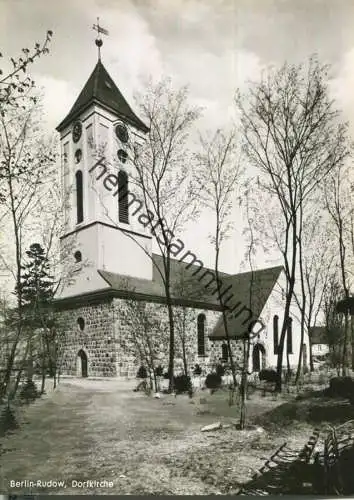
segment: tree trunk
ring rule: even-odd
[[[45,390],[45,386],[46,376],[45,370],[42,370],[42,374],[41,389],[41,394],[44,394]]]
[[[185,338],[181,339],[182,343],[182,355],[184,371],[185,376],[187,377],[189,372],[188,367],[187,359],[186,355],[186,351]]]
[[[53,377],[54,375],[54,366],[52,353],[49,339],[47,334],[45,334],[45,345],[47,350],[48,368],[49,373],[49,377]],[[53,342],[54,344],[55,340],[55,336],[52,336]],[[53,345],[52,348],[53,350]]]
[[[351,364],[352,370],[354,370],[354,317],[352,314],[350,322],[351,324],[351,359],[352,363]]]
[[[174,326],[173,309],[171,303],[170,291],[166,290],[168,314],[169,322],[170,338],[169,361],[168,369],[169,373],[169,392],[173,392],[174,388],[174,365],[175,349],[174,342],[175,344],[174,334]]]
[[[11,399],[13,399],[16,395],[19,385],[19,384],[21,380],[21,376],[23,371],[22,367],[21,367],[18,372],[15,383],[14,388],[11,394]]]
[[[285,337],[287,329],[288,320],[289,316],[290,306],[289,294],[287,294],[285,309],[284,313],[284,317],[281,334],[278,346],[277,370],[277,380],[275,386],[275,392],[281,392],[282,388],[282,376],[283,356]]]
[[[11,208],[11,214],[13,226],[15,241],[16,270],[17,310],[17,316],[16,335],[6,367],[4,379],[1,387],[0,388],[0,400],[6,394],[11,376],[15,359],[18,343],[21,337],[22,329],[22,309],[21,276],[21,250],[20,231],[17,218],[16,204],[11,174],[8,178],[9,193]]]
[[[298,363],[296,376],[295,381],[295,383],[297,383],[300,377],[302,372],[303,356],[304,336],[304,330],[305,326],[303,318],[303,315],[301,315],[301,330],[300,345]]]
[[[218,244],[219,238],[219,212],[217,211],[216,237],[215,238],[216,243],[215,264],[215,275],[217,286],[217,293],[221,308],[222,308],[222,315],[223,323],[227,344],[233,381],[233,389],[232,396],[235,391],[237,386],[236,371],[232,350],[230,338],[226,313],[222,298],[221,297],[221,291],[219,275],[219,266],[218,268],[220,249]],[[229,399],[233,403],[233,397]]]
[[[240,430],[242,430],[245,428],[246,420],[246,404],[247,388],[248,376],[247,378],[248,370],[248,365],[250,346],[250,338],[243,340],[243,365],[241,382],[240,389]]]
[[[343,347],[342,356],[342,376],[346,376],[348,373],[348,361],[347,357],[349,333],[349,320],[348,311],[346,311],[345,314],[345,322]]]
[[[310,336],[311,335],[308,335],[309,345],[309,353],[310,367],[310,371],[313,372],[314,372],[313,356],[312,349],[312,342]]]

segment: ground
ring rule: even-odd
[[[263,429],[238,431],[232,426],[210,433],[201,432],[202,426],[218,421],[228,425],[238,419],[238,407],[228,407],[228,393],[222,390],[212,396],[206,391],[200,391],[191,399],[186,396],[163,396],[157,399],[132,391],[135,382],[111,380],[63,379],[55,391],[44,396],[22,411],[19,430],[1,439],[2,452],[0,459],[0,491],[16,493],[29,492],[29,485],[11,489],[11,481],[65,481],[65,487],[33,487],[32,492],[76,494],[206,494],[234,492],[240,483],[245,482],[273,451],[286,440],[290,446],[301,447],[308,438],[316,422],[308,412],[308,400],[286,403],[271,396],[264,397],[255,393],[248,402],[248,419],[257,422]],[[113,487],[74,487],[74,481],[113,481]],[[289,425],[294,413],[294,404],[298,409],[298,421]],[[281,419],[285,425],[278,425]]]

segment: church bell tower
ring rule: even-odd
[[[135,114],[108,73],[101,61],[100,52],[102,44],[100,33],[108,34],[97,24],[98,37],[96,43],[98,50],[98,62],[70,111],[56,129],[60,134],[63,197],[65,201],[64,220],[64,233],[61,238],[61,253],[66,269],[73,269],[72,275],[60,292],[60,297],[75,296],[107,288],[107,284],[98,271],[102,270],[121,276],[128,276],[148,280],[152,280],[151,244],[152,236],[139,222],[136,213],[137,206],[132,206],[130,194],[130,179],[133,173],[134,165],[130,158],[130,152],[143,141],[148,128]]]

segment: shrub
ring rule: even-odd
[[[196,364],[194,368],[193,374],[196,376],[198,376],[202,374],[202,370],[199,364]]]
[[[205,381],[205,384],[208,389],[216,389],[220,387],[222,382],[221,375],[215,372],[211,372],[213,373],[208,374]]]
[[[143,365],[141,365],[138,370],[137,374],[137,378],[143,378],[141,379],[147,378],[148,375],[146,367]]]
[[[216,374],[220,375],[220,377],[224,376],[225,374],[225,369],[223,365],[219,364],[216,367]]]
[[[40,395],[33,380],[29,379],[27,379],[27,380],[21,389],[19,395],[20,399],[27,403],[28,403],[35,400],[36,398],[40,397]]]
[[[18,428],[19,428],[16,418],[14,414],[9,406],[6,406],[3,410],[0,416],[0,437],[4,436],[6,432],[14,430]]]
[[[162,376],[163,376],[163,368],[160,364],[156,369],[155,371],[155,375],[159,377]]]
[[[175,376],[174,379],[174,388],[177,394],[178,393],[191,392],[192,390],[192,385],[190,377],[185,375],[186,374],[180,374],[182,375]]]
[[[164,379],[169,380],[170,377],[169,372],[165,372],[163,375]]]
[[[271,382],[275,383],[277,380],[277,373],[275,370],[269,369],[264,369],[259,372],[259,378],[261,381],[263,380],[267,382]]]
[[[329,392],[330,396],[335,397],[337,396],[352,399],[354,396],[354,380],[350,377],[335,377],[330,379]]]

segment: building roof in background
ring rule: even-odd
[[[93,71],[70,111],[63,121],[58,125],[57,129],[59,132],[72,122],[83,111],[91,104],[96,103],[101,105],[116,114],[121,118],[145,133],[150,129],[142,122],[132,110],[113,80],[108,73],[101,61],[98,61]]]

